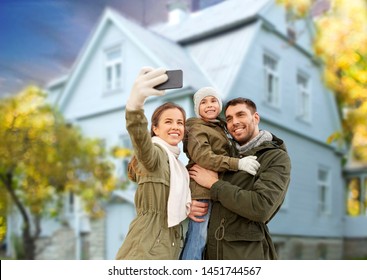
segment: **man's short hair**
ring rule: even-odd
[[[229,106],[234,106],[240,104],[245,104],[249,109],[252,113],[253,113],[257,112],[257,108],[255,103],[250,99],[241,97],[237,97],[239,98],[235,98],[227,102],[224,108],[224,114]]]

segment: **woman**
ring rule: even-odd
[[[185,111],[179,106],[172,103],[165,103],[154,111],[151,121],[151,136],[147,129],[147,120],[144,114],[143,105],[146,98],[155,95],[163,95],[164,91],[154,89],[154,87],[166,81],[167,77],[164,69],[143,68],[135,82],[126,106],[126,124],[134,149],[135,155],[129,166],[129,178],[138,184],[135,196],[135,203],[137,215],[130,225],[129,231],[124,242],[116,255],[116,259],[133,259],[137,260],[158,259],[178,259],[182,237],[181,222],[188,216],[191,200],[191,196],[189,188],[189,175],[184,165],[177,159],[180,152],[178,145],[182,140],[185,132]]]

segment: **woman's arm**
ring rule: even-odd
[[[144,166],[148,170],[152,171],[156,165],[156,161],[160,158],[156,155],[157,151],[151,141],[151,137],[148,131],[148,122],[144,114],[143,106],[147,97],[152,96],[158,96],[166,94],[164,90],[156,90],[154,87],[166,81],[168,78],[166,74],[166,70],[161,68],[158,69],[154,69],[150,67],[143,67],[140,71],[134,83],[126,105],[126,112],[125,116],[126,120],[126,126],[130,136],[136,157]]]

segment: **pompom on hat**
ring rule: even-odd
[[[199,113],[199,106],[202,99],[208,96],[212,96],[216,98],[217,99],[219,104],[219,109],[221,113],[222,109],[222,101],[218,93],[214,88],[210,87],[203,87],[196,92],[193,97],[194,105],[194,110],[195,114],[198,118],[202,118],[201,117]]]

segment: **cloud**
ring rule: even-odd
[[[42,85],[56,76],[64,74],[73,62],[86,36],[86,29],[89,23],[83,23],[79,25],[74,21],[70,21],[70,15],[74,14],[76,19],[78,14],[72,9],[71,1],[6,1],[2,0],[0,14],[0,50],[0,77],[1,81],[0,88],[0,95],[2,95],[21,90],[24,85],[30,83]]]
[[[94,29],[106,6],[114,8],[130,19],[139,17],[143,22],[150,23],[154,18],[163,17],[165,10],[165,0],[147,0],[143,1],[115,0],[81,1],[73,0],[1,0],[0,15],[0,97],[6,93],[19,90],[21,86],[29,82],[43,84],[52,79],[66,74]]]

